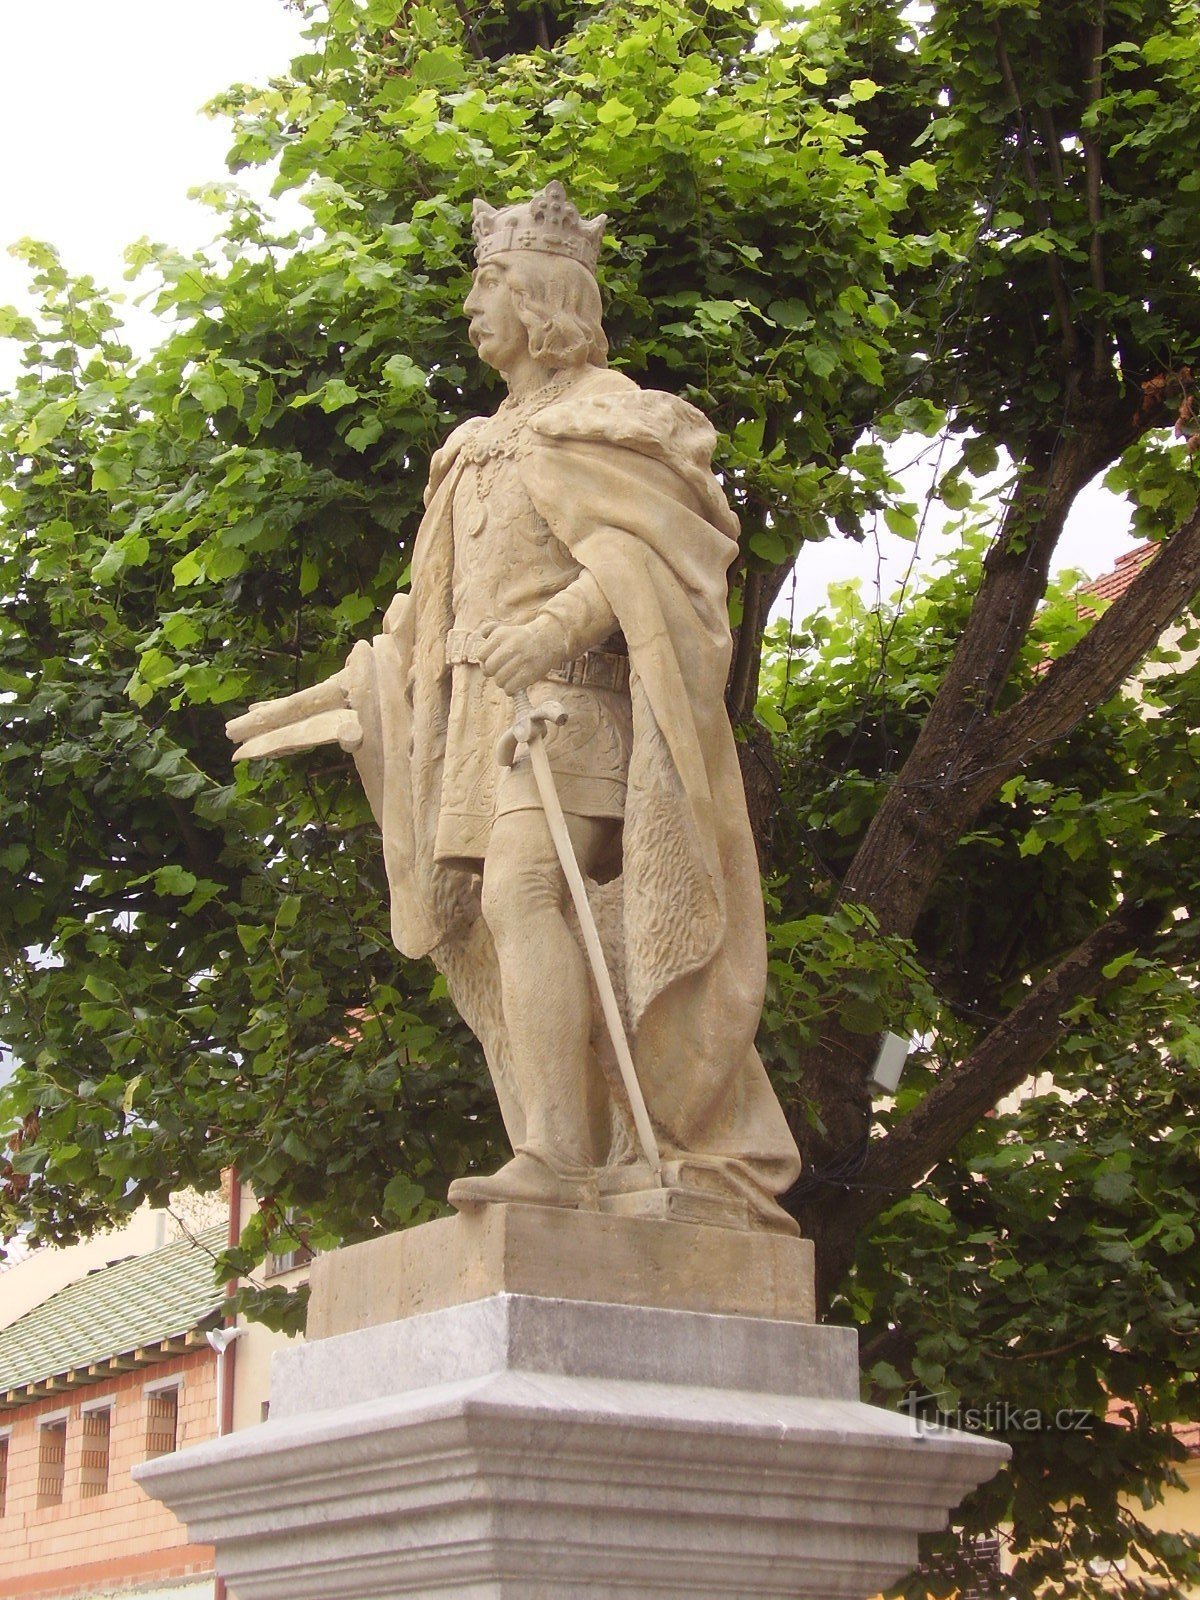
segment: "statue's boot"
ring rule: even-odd
[[[448,1187],[447,1200],[459,1209],[498,1203],[546,1205],[571,1208],[594,1207],[597,1199],[594,1170],[586,1167],[562,1169],[531,1148],[522,1146],[507,1164],[492,1176],[468,1176],[457,1179]]]

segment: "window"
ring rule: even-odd
[[[265,1277],[278,1276],[309,1264],[313,1258],[314,1252],[298,1236],[292,1249],[269,1254],[265,1266]],[[307,1219],[294,1208],[287,1208],[283,1219],[285,1226],[291,1226],[297,1235],[308,1224]]]
[[[1113,1560],[1102,1558],[1090,1558],[1086,1563],[1086,1569],[1089,1575],[1096,1577],[1118,1576],[1124,1574],[1126,1570],[1126,1562],[1123,1558]]]
[[[62,1505],[63,1496],[67,1423],[65,1418],[45,1422],[40,1426],[36,1503],[38,1508]]]
[[[0,1518],[3,1518],[6,1512],[6,1501],[8,1470],[9,1435],[0,1436]]]
[[[266,1277],[276,1277],[308,1264],[313,1258],[313,1251],[306,1246],[298,1245],[293,1249],[283,1254],[273,1253],[268,1256],[264,1273]]]
[[[80,1487],[82,1498],[91,1498],[104,1494],[109,1486],[109,1475],[112,1404],[90,1406],[81,1416],[82,1456]]]
[[[177,1447],[179,1390],[177,1385],[146,1393],[146,1436],[145,1447],[148,1458],[175,1452]]]

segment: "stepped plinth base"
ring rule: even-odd
[[[800,1322],[815,1320],[812,1242],[768,1231],[740,1232],[727,1228],[529,1205],[491,1205],[321,1256],[313,1262],[307,1337],[317,1339],[505,1293],[763,1317]]]
[[[859,1403],[855,1333],[793,1318],[602,1301],[597,1276],[593,1299],[500,1290],[403,1318],[349,1327],[275,1356],[270,1421],[256,1428],[145,1463],[137,1477],[186,1521],[192,1540],[216,1545],[218,1566],[239,1600],[371,1600],[410,1595],[468,1600],[570,1600],[574,1597],[688,1600],[865,1600],[916,1563],[918,1533],[944,1525],[949,1508],[1008,1458],[1001,1444],[951,1432],[916,1437],[909,1417]],[[663,1229],[670,1238],[630,1245],[636,1258],[677,1249],[697,1283],[713,1277],[693,1250],[700,1227],[608,1216],[589,1219],[617,1229]],[[319,1326],[347,1323],[351,1301],[337,1263],[326,1257],[314,1293]],[[495,1222],[507,1239],[533,1237],[544,1218],[517,1217],[515,1206]],[[398,1238],[443,1241],[453,1279],[453,1238],[441,1222]],[[385,1239],[363,1248],[386,1260]],[[396,1286],[377,1284],[386,1302]]]

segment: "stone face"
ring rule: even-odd
[[[1008,1458],[1004,1445],[952,1433],[914,1438],[909,1418],[863,1405],[855,1397],[854,1332],[798,1323],[503,1296],[319,1341],[277,1356],[271,1419],[261,1427],[144,1464],[137,1478],[186,1520],[192,1539],[216,1544],[218,1566],[240,1600],[372,1600],[405,1595],[474,1600],[604,1600],[865,1600],[916,1563],[918,1532],[944,1525],[948,1509]]]
[[[312,1266],[307,1339],[314,1340],[504,1293],[542,1296],[565,1301],[607,1301],[627,1305],[809,1322],[814,1320],[812,1243],[769,1232],[746,1234],[723,1228],[543,1207],[494,1205],[317,1257]]]

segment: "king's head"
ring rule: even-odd
[[[477,265],[482,266],[496,256],[516,252],[536,252],[576,261],[594,275],[607,216],[602,214],[587,222],[569,199],[561,183],[555,180],[525,203],[519,203],[497,209],[478,197],[473,204],[473,229]]]
[[[504,374],[513,393],[544,383],[548,372],[605,365],[607,345],[601,322],[601,301],[595,270],[607,216],[585,221],[558,181],[552,181],[529,201],[496,209],[480,198],[474,201],[473,227],[477,266],[464,309],[471,322],[470,339],[483,360]]]

